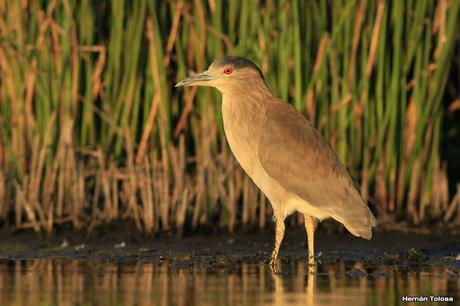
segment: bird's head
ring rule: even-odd
[[[175,85],[175,87],[188,86],[205,86],[214,87],[223,92],[227,89],[239,84],[249,84],[253,81],[260,82],[258,81],[264,82],[261,70],[251,61],[245,58],[237,56],[228,56],[222,59],[214,61],[206,71],[186,78]]]

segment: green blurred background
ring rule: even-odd
[[[204,70],[213,60],[230,54],[248,57],[259,65],[271,90],[309,117],[335,150],[383,221],[424,225],[436,223],[460,224],[460,42],[460,0],[369,1],[363,0],[273,1],[173,0],[167,1],[7,0],[0,2],[0,221],[3,227],[32,228],[37,231],[52,232],[56,225],[67,224],[76,229],[88,228],[116,220],[133,221],[139,230],[151,233],[172,230],[180,233],[203,227],[229,229],[266,226],[271,220],[271,207],[263,195],[242,172],[228,149],[222,127],[219,92],[208,88],[176,90],[172,85],[189,74]],[[295,215],[289,222],[297,223]]]

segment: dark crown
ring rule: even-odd
[[[243,57],[237,56],[227,56],[220,60],[218,64],[221,66],[225,66],[230,65],[235,69],[244,68],[248,68],[256,70],[260,75],[263,79],[264,78],[262,72],[259,67],[250,60]]]

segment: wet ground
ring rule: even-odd
[[[232,270],[242,263],[260,263],[267,262],[272,250],[274,235],[270,229],[263,232],[239,233],[215,233],[211,235],[197,234],[182,238],[174,236],[152,237],[139,235],[134,228],[114,226],[103,228],[89,236],[86,232],[60,232],[49,238],[38,235],[30,231],[0,233],[0,259],[32,259],[54,257],[73,259],[88,259],[118,262],[122,263],[141,260],[157,262],[167,262],[174,266],[186,266],[192,264],[200,264],[210,268],[217,267]],[[369,241],[355,237],[348,233],[328,233],[320,230],[315,237],[315,251],[322,262],[360,262],[369,267],[376,265],[392,265],[402,269],[408,269],[434,265],[441,266],[455,270],[460,270],[460,260],[455,260],[460,253],[460,233],[453,231],[434,231],[427,233],[422,233],[385,230],[386,231],[374,231],[373,239]],[[281,262],[288,262],[292,260],[306,260],[306,235],[303,227],[288,227],[279,256]]]
[[[198,235],[183,238],[169,237],[140,237],[133,229],[106,228],[88,237],[85,233],[59,233],[51,238],[42,238],[31,232],[0,233],[0,305],[168,305],[267,305],[280,304],[303,305],[344,305],[411,305],[402,300],[403,296],[424,296],[431,302],[431,296],[447,297],[457,301],[460,295],[460,240],[457,232],[431,230],[428,234],[396,231],[377,231],[370,242],[347,234],[319,232],[316,238],[316,252],[321,262],[316,275],[308,275],[306,268],[306,240],[303,228],[288,228],[280,255],[279,274],[274,275],[269,269],[267,263],[273,243],[273,235],[270,231],[232,234]]]

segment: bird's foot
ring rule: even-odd
[[[317,272],[317,264],[315,263],[310,263],[309,261],[308,267],[309,273],[312,274],[316,274]]]
[[[322,262],[321,260],[322,256],[322,252],[319,252],[317,255],[311,254],[308,255],[308,261],[309,265],[315,265],[317,261],[318,262],[320,263]]]
[[[317,273],[317,262],[315,260],[315,256],[313,255],[309,255],[308,260],[308,265],[309,273],[313,273],[311,274]]]
[[[273,274],[278,274],[278,270],[276,264],[276,258],[272,256],[269,263],[270,270],[271,270]]]

